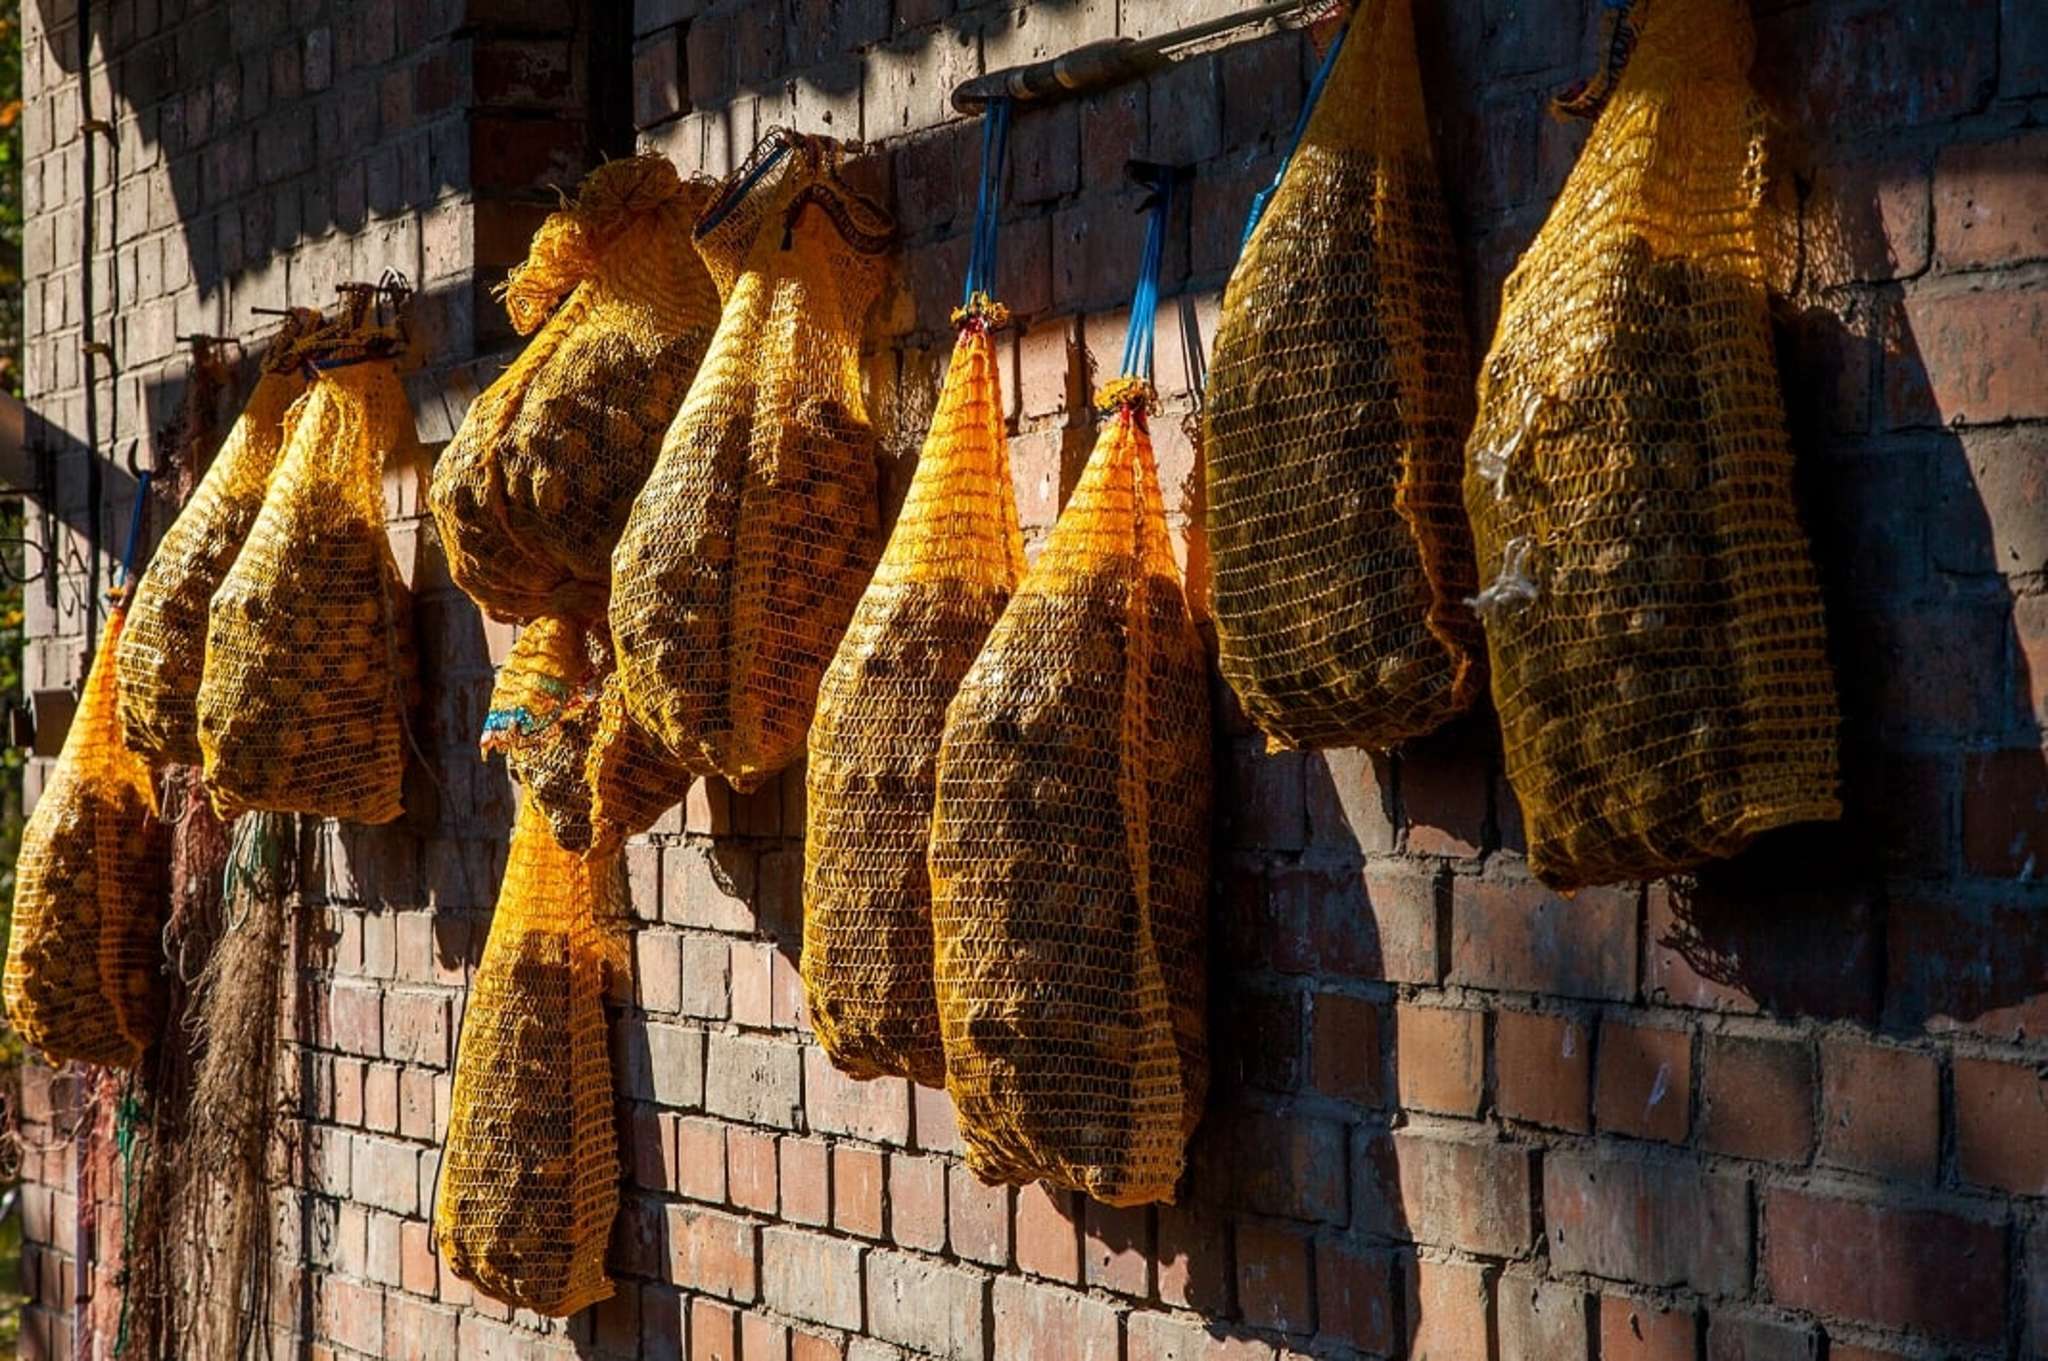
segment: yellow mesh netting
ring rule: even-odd
[[[855,1076],[905,1075],[930,1086],[942,1085],[945,1070],[933,984],[933,940],[926,863],[939,744],[948,703],[1023,574],[1024,557],[1010,468],[995,347],[983,316],[975,315],[962,326],[932,423],[894,532],[821,685],[809,739],[803,974],[813,1025],[832,1062]]]
[[[1483,369],[1465,486],[1484,591],[1480,594],[1509,776],[1521,805],[1534,871],[1559,888],[1656,876],[1732,853],[1760,830],[1838,814],[1837,716],[1816,579],[1793,503],[1793,460],[1782,412],[1759,255],[1760,116],[1746,79],[1753,41],[1746,13],[1731,0],[1660,0],[1642,24],[1640,43],[1542,231],[1507,281],[1499,330]]]
[[[611,552],[718,319],[718,296],[689,235],[711,186],[682,181],[666,157],[646,155],[603,165],[585,179],[574,207],[550,216],[534,239],[528,260],[509,277],[504,294],[514,326],[524,335],[540,329],[515,363],[475,401],[435,469],[428,498],[457,584],[493,617],[521,622],[550,612],[601,617],[611,572]]]
[[[1300,141],[1227,286],[1206,397],[1206,517],[1220,668],[1254,722],[1279,746],[1388,748],[1434,728],[1469,704],[1480,686],[1479,629],[1462,602],[1476,587],[1458,479],[1472,404],[1458,262],[1432,154],[1408,0],[1367,0],[1338,49]]]
[[[698,228],[698,245],[726,302],[719,327],[618,545],[610,614],[627,705],[636,718],[699,774],[724,776],[736,789],[752,789],[801,754],[819,683],[872,568],[879,538],[874,435],[863,402],[858,354],[864,318],[879,289],[890,224],[882,211],[838,179],[837,145],[780,131],[770,136],[726,186]]]
[[[117,1067],[133,1067],[161,1028],[163,1000],[160,935],[169,901],[167,832],[155,816],[155,799],[147,763],[123,744],[117,712],[115,651],[123,630],[123,612],[117,608],[109,618],[69,733],[21,835],[4,980],[6,1015],[23,1039],[52,1059],[71,1059]]]
[[[354,345],[328,355],[308,391],[289,413],[286,449],[246,544],[210,604],[204,675],[197,702],[204,775],[214,806],[226,818],[247,809],[314,814],[369,824],[398,818],[406,750],[405,715],[417,683],[409,604],[385,531],[381,475],[388,460],[405,467],[417,456],[412,414],[390,359],[352,352]]]
[[[235,560],[258,513],[284,445],[284,414],[306,388],[298,342],[318,322],[318,314],[302,310],[292,315],[272,343],[256,386],[202,481],[163,538],[135,590],[117,658],[120,717],[128,744],[156,764],[200,764],[196,700],[202,677],[209,602]]]
[[[494,1300],[563,1317],[613,1293],[603,1259],[619,1200],[612,1086],[604,1011],[605,971],[623,966],[616,908],[623,890],[617,855],[587,861],[557,844],[531,803],[522,801],[490,934],[466,1003],[435,1211],[436,1248],[446,1268]]]
[[[1206,666],[1172,554],[1142,398],[1118,403],[1061,518],[960,686],[946,717],[929,859],[936,974],[947,1074],[973,1171],[987,1180],[1050,1182],[1116,1205],[1171,1198],[1205,1091],[1203,934],[1209,838],[1210,742]]]
[[[623,710],[606,631],[545,615],[523,629],[494,686],[483,741],[484,751],[503,750],[509,767],[564,848],[598,855],[612,849],[627,836],[644,831],[686,796],[693,776]]]

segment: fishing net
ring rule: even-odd
[[[1220,668],[1252,719],[1278,747],[1390,747],[1434,728],[1470,704],[1480,686],[1480,629],[1462,603],[1476,588],[1459,482],[1471,404],[1458,258],[1434,164],[1408,0],[1369,0],[1331,54],[1320,96],[1227,286],[1206,397],[1206,519]]]
[[[134,593],[117,660],[120,719],[129,745],[156,764],[198,765],[201,761],[196,704],[203,673],[209,602],[233,564],[263,504],[265,492],[284,446],[284,414],[307,388],[298,345],[319,319],[315,312],[295,311],[272,343],[254,390],[207,472],[160,543]]]
[[[735,174],[696,228],[698,245],[726,302],[718,329],[617,547],[610,616],[627,705],[636,718],[695,771],[750,791],[802,753],[818,685],[873,566],[879,538],[874,432],[863,404],[859,358],[863,319],[879,291],[891,226],[884,212],[839,179],[835,142],[776,131]]]
[[[1497,337],[1483,368],[1465,488],[1484,588],[1474,603],[1485,623],[1509,776],[1522,809],[1533,870],[1559,888],[1653,877],[1730,854],[1760,831],[1789,822],[1838,817],[1837,715],[1816,579],[1793,501],[1793,460],[1783,417],[1759,253],[1760,112],[1745,78],[1754,43],[1746,13],[1731,0],[1660,0],[1544,227],[1507,282]]]
[[[21,834],[4,979],[6,1013],[17,1034],[52,1060],[69,1059],[132,1069],[160,1031],[164,998],[159,937],[168,907],[168,837],[159,819],[147,763],[123,743],[118,717],[114,660],[125,621],[118,607],[109,617],[64,745]]]
[[[606,630],[546,615],[525,626],[499,673],[486,719],[483,750],[505,752],[508,766],[565,850],[600,853],[612,849],[627,836],[644,831],[685,797],[693,776],[624,711]]]
[[[245,546],[210,604],[204,676],[197,703],[205,779],[214,804],[224,817],[249,809],[304,813],[366,823],[383,823],[399,817],[406,742],[405,715],[417,687],[408,593],[399,576],[385,529],[381,477],[387,460],[404,464],[417,455],[412,416],[392,362],[363,334],[317,361],[310,389],[289,413],[285,452]]]
[[[549,216],[503,290],[511,320],[522,335],[539,331],[515,363],[476,400],[436,466],[428,497],[455,582],[493,617],[522,622],[546,613],[601,617],[611,576],[611,552],[718,320],[718,295],[690,239],[691,225],[711,192],[709,184],[684,182],[666,157],[651,154],[605,164],[585,178],[574,207]]]
[[[467,1001],[434,1217],[439,1256],[450,1271],[496,1300],[551,1316],[565,1316],[613,1293],[603,1258],[619,1199],[611,1078],[603,1003],[606,967],[619,968],[615,914],[621,888],[617,856],[589,862],[556,844],[545,821],[526,800],[515,824],[506,871],[489,937]]]

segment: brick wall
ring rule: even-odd
[[[450,591],[410,473],[393,478],[394,531],[422,592],[439,809],[403,829],[309,828],[298,1064],[303,1164],[279,1326],[322,1356],[581,1356],[787,1361],[1420,1357],[1528,1361],[1969,1361],[2048,1354],[2048,932],[2048,757],[2048,234],[2048,12],[2025,0],[1759,0],[1759,86],[1781,120],[1782,358],[1846,710],[1849,819],[1838,829],[1795,829],[1691,884],[1590,890],[1564,902],[1529,880],[1490,718],[1478,714],[1394,757],[1273,755],[1220,704],[1213,1019],[1218,1081],[1179,1206],[1113,1211],[1043,1192],[984,1189],[965,1173],[943,1094],[837,1077],[807,1034],[796,975],[803,792],[796,773],[747,798],[706,786],[628,853],[637,933],[614,1028],[627,1192],[613,1250],[619,1296],[563,1327],[493,1307],[437,1269],[426,1232],[464,980],[482,949],[511,806],[503,771],[468,756],[501,637]],[[1232,6],[1217,0],[1050,0],[955,7],[949,0],[639,1],[625,78],[578,83],[599,33],[558,3],[200,5],[125,2],[92,14],[116,72],[170,41],[152,79],[93,73],[95,107],[120,124],[121,169],[102,196],[164,202],[93,258],[124,289],[109,316],[126,374],[173,370],[171,329],[251,326],[246,308],[398,260],[427,284],[421,430],[444,433],[475,355],[503,337],[479,290],[522,246],[536,177],[570,174],[626,102],[644,138],[690,170],[725,171],[783,121],[875,144],[857,171],[895,206],[907,244],[870,338],[871,392],[899,493],[931,407],[971,217],[978,128],[949,116],[954,81],[1103,36],[1157,32]],[[1112,364],[1141,226],[1120,165],[1140,152],[1200,169],[1167,259],[1167,292],[1191,294],[1206,337],[1245,208],[1292,122],[1310,60],[1299,35],[1253,32],[1139,84],[1018,117],[999,280],[1023,324],[1004,341],[1020,505],[1034,539],[1048,528],[1089,447],[1088,366]],[[1420,6],[1430,84],[1479,335],[1489,333],[1501,276],[1541,221],[1582,136],[1543,113],[1543,97],[1590,66],[1599,8],[1582,0]],[[80,429],[76,28],[30,21],[31,398],[63,433]],[[33,1346],[61,1350],[72,1269],[65,1080],[26,1082]],[[76,673],[83,455],[57,454],[69,607],[35,616],[31,684]],[[1177,515],[1193,472],[1192,451],[1160,420],[1161,463]],[[1175,412],[1187,404],[1173,308],[1162,316],[1160,380]]]

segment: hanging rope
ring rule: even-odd
[[[1240,241],[1240,252],[1248,244],[1271,199],[1278,189],[1299,147],[1307,126],[1350,28],[1351,21],[1348,15],[1332,39],[1311,81],[1290,137],[1288,147],[1270,183],[1259,191],[1254,197]]]
[[[1002,181],[1005,167],[1012,109],[1012,100],[1006,96],[989,99],[983,123],[981,169],[971,249],[963,287],[962,303],[953,316],[956,325],[972,317],[981,316],[991,327],[1003,324],[1008,318],[1006,309],[991,299],[995,281]]]
[[[136,488],[130,522],[122,555],[109,594],[111,599],[117,603],[123,600],[132,582],[134,564],[145,519],[153,474],[148,470],[138,470],[136,478]]]

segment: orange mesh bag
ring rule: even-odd
[[[1474,603],[1484,619],[1509,776],[1521,806],[1533,870],[1559,889],[1659,876],[1733,853],[1758,832],[1786,823],[1839,816],[1835,700],[1816,579],[1793,500],[1794,461],[1782,411],[1760,261],[1761,115],[1745,78],[1754,43],[1745,11],[1732,0],[1659,0],[1546,225],[1508,279],[1496,341],[1483,367],[1465,485],[1484,588]]]
[[[1025,564],[1007,446],[998,362],[991,332],[1006,316],[977,289],[992,261],[971,264],[966,303],[957,318],[959,334],[932,422],[894,531],[819,689],[809,740],[802,975],[817,1036],[834,1064],[854,1076],[903,1075],[930,1086],[943,1085],[945,1066],[934,993],[930,887],[926,868],[938,751],[948,703],[1017,585]],[[999,184],[1007,101],[990,110],[984,158],[984,217],[993,218],[990,179]],[[991,234],[985,225],[977,230],[977,246]]]
[[[595,854],[613,850],[625,837],[645,830],[686,796],[692,775],[623,711],[604,628],[591,629],[551,615],[526,625],[500,672],[491,698],[482,745],[485,752],[504,751],[509,768],[564,849]]]
[[[378,337],[362,331],[318,361],[311,388],[289,413],[287,447],[248,541],[210,604],[204,676],[197,703],[205,783],[218,813],[228,818],[248,809],[303,813],[369,824],[399,817],[406,745],[406,711],[417,681],[411,635],[409,594],[401,582],[384,526],[381,473],[388,460],[404,464],[417,456],[412,416],[397,374]]]
[[[617,547],[610,616],[627,705],[633,715],[698,774],[722,776],[738,790],[752,790],[802,753],[819,682],[869,576],[879,544],[875,437],[862,398],[859,349],[864,317],[879,291],[891,224],[881,210],[838,178],[836,143],[778,131],[767,138],[721,192],[696,229],[699,247],[726,302],[719,327]]]
[[[718,295],[690,240],[690,227],[710,194],[709,184],[685,183],[665,156],[651,154],[605,164],[585,178],[574,207],[551,215],[536,235],[527,261],[513,270],[503,290],[511,320],[520,334],[538,333],[513,365],[477,399],[437,463],[428,496],[456,583],[493,617],[522,622],[548,612],[601,617],[611,576],[610,554],[717,322]]]
[[[435,1211],[438,1256],[451,1272],[495,1300],[550,1316],[566,1316],[614,1293],[603,1259],[619,1200],[619,1169],[603,1000],[607,970],[622,967],[622,938],[616,915],[622,889],[617,856],[588,861],[556,844],[544,820],[527,800],[517,817],[495,917],[465,1008]]]
[[[1205,653],[1186,604],[1165,521],[1141,384],[1127,379],[1104,391],[1112,412],[1066,509],[951,701],[939,757],[929,864],[935,971],[948,1088],[957,1107],[969,1166],[986,1181],[1049,1181],[1114,1205],[1171,1199],[1206,1090],[1203,935],[1206,908],[1211,758]],[[1164,235],[1155,212],[1152,245]]]
[[[1429,731],[1469,705],[1480,687],[1479,628],[1461,602],[1476,589],[1459,483],[1471,405],[1458,261],[1433,159],[1408,0],[1367,0],[1330,53],[1296,147],[1253,227],[1226,290],[1206,396],[1206,514],[1220,670],[1275,747],[1389,747]]]
[[[116,654],[125,620],[118,607],[109,618],[64,746],[21,834],[4,980],[6,1014],[17,1033],[52,1060],[70,1059],[116,1067],[135,1067],[162,1027],[164,1000],[160,935],[169,904],[168,833],[159,821],[147,762],[123,742],[117,711]]]
[[[271,344],[262,371],[248,401],[201,482],[160,543],[134,593],[116,661],[121,722],[128,745],[156,764],[200,764],[196,701],[203,671],[209,602],[235,560],[258,513],[283,448],[285,413],[307,387],[299,346],[318,321],[317,313],[295,310]]]

